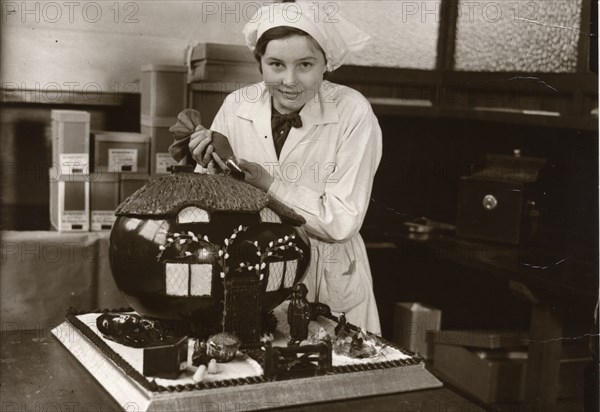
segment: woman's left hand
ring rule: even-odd
[[[272,176],[268,172],[267,170],[257,163],[247,161],[243,159],[239,159],[238,164],[245,173],[244,180],[248,183],[255,187],[267,192],[273,180]]]

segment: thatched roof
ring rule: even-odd
[[[268,206],[284,220],[296,226],[305,223],[304,218],[297,214],[290,208],[270,197],[264,192],[244,182],[227,175],[220,175],[189,173],[177,173],[175,174],[162,176],[153,180],[135,192],[119,205],[115,213],[118,216],[170,216],[175,215],[184,208],[190,206],[196,206],[209,212],[214,211],[225,211],[258,212]]]

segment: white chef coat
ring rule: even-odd
[[[307,220],[305,227],[311,241],[311,263],[303,281],[309,290],[308,300],[327,304],[336,313],[344,312],[349,322],[375,333],[380,334],[380,324],[373,291],[371,274],[364,242],[358,232],[363,222],[370,199],[373,180],[382,155],[382,135],[380,127],[369,103],[357,90],[323,80],[317,95],[307,102],[300,112],[303,127],[291,129],[278,160],[274,146],[271,125],[271,96],[263,82],[245,87],[228,95],[214,120],[211,129],[228,136],[236,157],[261,164],[274,178],[268,193],[293,209]]]

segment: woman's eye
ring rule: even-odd
[[[273,63],[269,63],[269,65],[275,68],[280,68],[284,66],[281,63],[277,62],[271,62]]]
[[[312,63],[308,62],[303,62],[302,64],[301,62],[301,67],[307,69],[307,68],[311,68],[313,65]]]

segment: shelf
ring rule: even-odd
[[[382,116],[396,116],[439,117],[480,120],[547,127],[589,130],[598,130],[598,76],[593,73],[569,73],[471,72],[440,70],[420,70],[376,67],[346,66],[326,76],[332,81],[355,88],[365,95],[371,103],[376,114]]]
[[[0,101],[4,104],[40,104],[52,106],[63,105],[98,106],[121,106],[125,104],[139,102],[140,97],[140,93],[127,93],[119,92],[111,93],[91,91],[87,92],[68,90],[47,90],[39,89],[35,90],[27,89],[20,89],[0,88]]]

